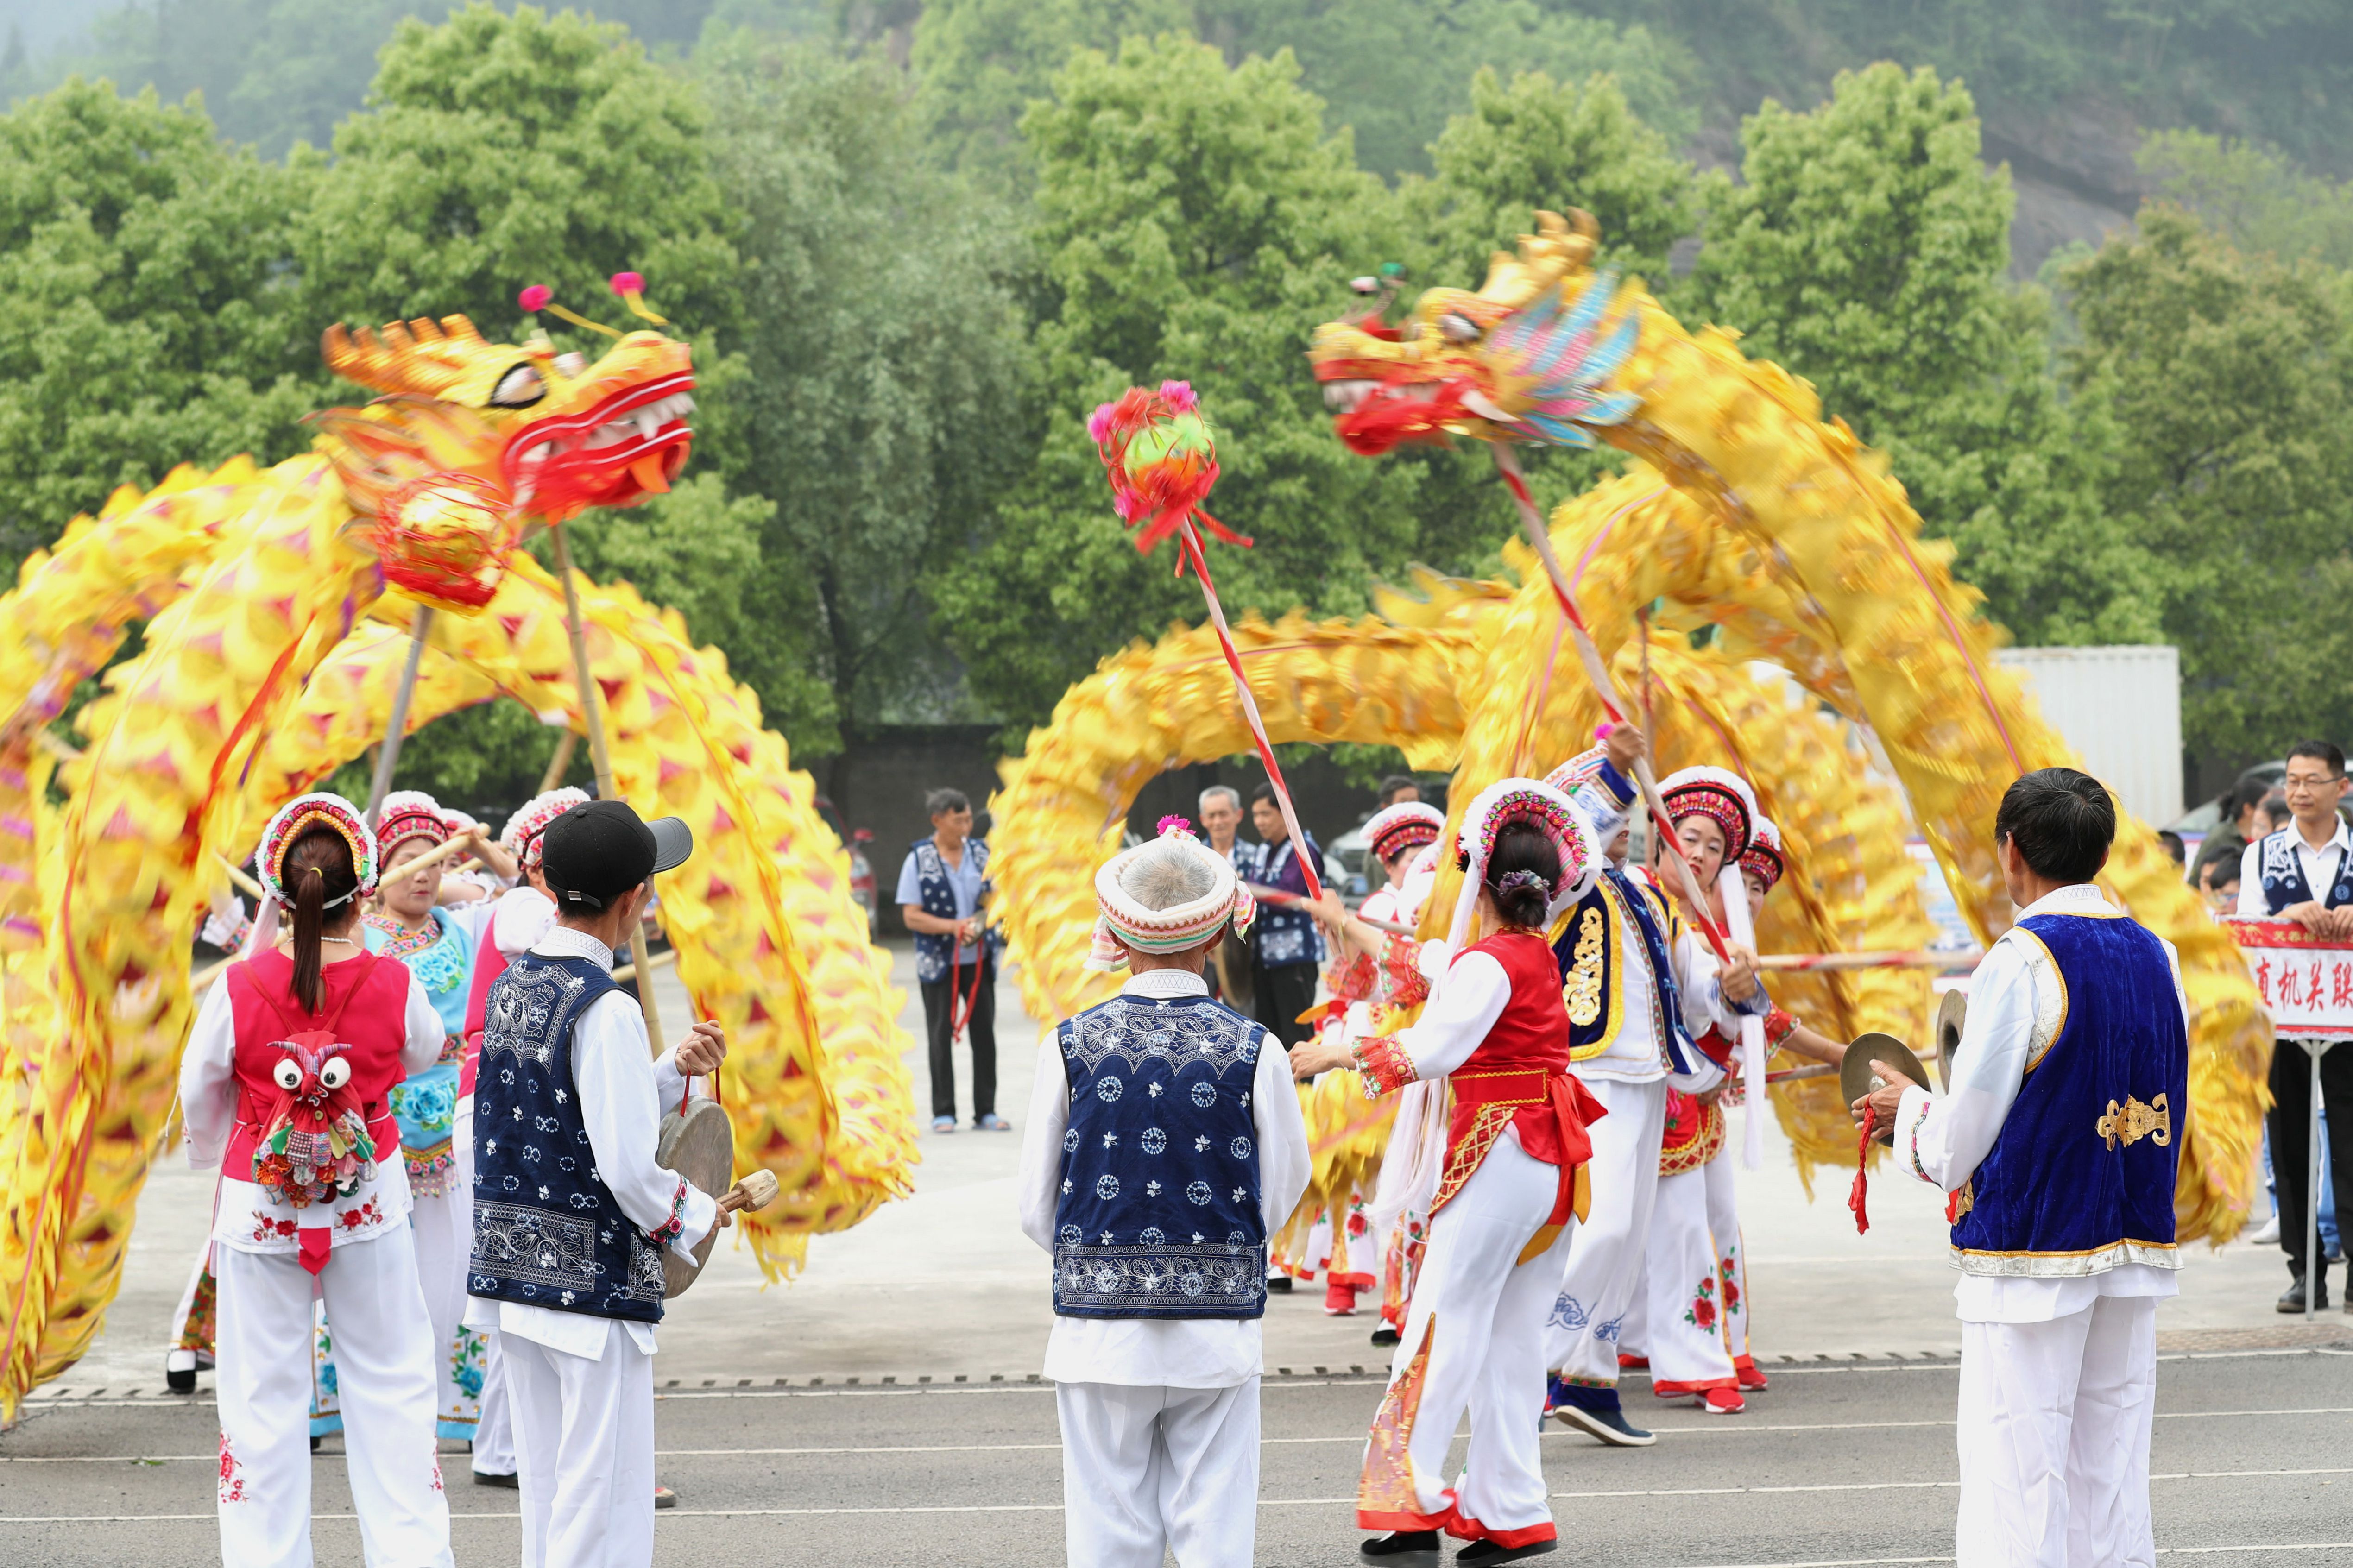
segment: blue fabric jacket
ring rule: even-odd
[[[959,916],[947,867],[931,835],[915,840],[909,850],[921,885],[919,906],[927,913],[951,921]],[[929,984],[948,978],[954,966],[957,944],[952,935],[918,932],[915,936],[919,983]],[[982,876],[984,895],[989,890],[987,876],[989,854],[986,840],[968,837],[964,845],[969,867]],[[985,959],[996,957],[1001,950],[1002,938],[992,929],[984,935],[981,951]]]
[[[2262,839],[2258,862],[2263,895],[2269,910],[2274,915],[2297,904],[2317,900],[2329,910],[2353,902],[2353,854],[2340,855],[2337,878],[2324,899],[2307,887],[2296,845],[2300,836],[2294,824]]]
[[[1321,963],[1325,955],[1323,941],[1312,915],[1301,907],[1269,903],[1261,908],[1252,939],[1260,965],[1271,969]],[[1293,848],[1299,840],[1286,839],[1282,846],[1256,845],[1252,859],[1240,872],[1246,881],[1305,897],[1308,888],[1303,868]],[[1303,832],[1304,846],[1320,872],[1325,863],[1319,847]]]
[[[1071,1093],[1056,1219],[1054,1310],[1060,1317],[1249,1319],[1263,1315],[1267,1249],[1250,1093],[1266,1031],[1253,1021],[1205,995],[1159,999],[1122,995],[1065,1021],[1056,1029]]]

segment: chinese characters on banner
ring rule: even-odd
[[[2229,921],[2265,1008],[2281,1035],[2353,1038],[2353,943],[2322,941],[2292,921]]]

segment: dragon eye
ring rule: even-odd
[[[515,366],[501,376],[489,401],[491,407],[523,408],[534,405],[546,395],[546,384],[538,369],[529,363]]]
[[[338,1089],[350,1081],[351,1070],[345,1059],[338,1056],[329,1059],[321,1069],[320,1081],[327,1089]]]
[[[280,1087],[290,1091],[299,1089],[302,1080],[302,1073],[300,1066],[293,1060],[290,1058],[279,1061],[272,1070],[272,1076]]]
[[[1440,317],[1439,325],[1442,333],[1451,342],[1466,343],[1478,340],[1482,335],[1481,328],[1469,318],[1457,312],[1449,311]]]

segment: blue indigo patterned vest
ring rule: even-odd
[[[2270,914],[2276,915],[2286,909],[2304,902],[2318,901],[2331,910],[2353,902],[2353,854],[2340,854],[2335,880],[2323,898],[2308,887],[2296,846],[2301,837],[2294,823],[2261,840],[2258,863],[2263,890]]]
[[[1263,1316],[1267,1255],[1251,1094],[1265,1029],[1206,995],[1160,999],[1122,995],[1060,1023],[1056,1035],[1071,1092],[1056,1217],[1054,1309],[1057,1315],[1080,1318],[1250,1319]]]
[[[945,862],[930,835],[914,841],[911,847],[919,882],[921,908],[928,914],[952,921],[959,918],[955,895]],[[915,933],[919,982],[928,984],[949,978],[956,960],[956,943],[952,936],[940,933]],[[985,840],[968,837],[965,842],[965,868],[980,876],[986,890],[989,850]],[[985,933],[980,949],[984,961],[997,952],[1000,940],[993,930]],[[970,966],[965,966],[965,984],[970,984]]]
[[[606,968],[587,959],[524,953],[513,960],[488,992],[476,1097],[473,1237],[467,1287],[470,1295],[610,1318],[655,1322],[662,1318],[665,1287],[659,1247],[628,1219],[596,1170],[572,1067],[575,1022],[591,1003],[617,987]]]
[[[2127,1263],[2178,1268],[2174,1207],[2179,1133],[2186,1122],[2188,1042],[2168,960],[2159,939],[2127,917],[2042,913],[2023,919],[2003,941],[2019,943],[2036,981],[2038,1003],[2024,1081],[1990,1151],[1953,1199],[1952,1258],[1963,1272],[1997,1276],[2062,1278],[2094,1275]]]

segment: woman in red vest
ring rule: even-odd
[[[376,844],[351,802],[323,793],[293,800],[269,822],[258,858],[264,888],[291,925],[269,949],[230,965],[205,999],[184,1055],[179,1089],[195,1167],[221,1166],[211,1240],[217,1294],[216,1379],[221,1435],[217,1496],[224,1562],[248,1568],[311,1563],[310,1354],[315,1288],[333,1321],[351,1485],[369,1562],[448,1565],[452,1560],[435,1434],[435,1347],[417,1277],[408,1215],[411,1199],[388,1096],[393,1087],[439,1057],[445,1029],[428,997],[405,964],[369,954],[360,942],[360,899],[376,881]]]
[[[1393,1037],[1368,1037],[1349,1049],[1311,1042],[1293,1050],[1298,1076],[1352,1065],[1362,1072],[1368,1096],[1406,1089],[1375,1205],[1377,1229],[1388,1209],[1409,1205],[1430,1215],[1426,1250],[1384,1402],[1370,1431],[1359,1488],[1358,1526],[1389,1532],[1362,1544],[1367,1563],[1436,1565],[1441,1531],[1472,1542],[1455,1560],[1467,1565],[1509,1563],[1555,1551],[1556,1535],[1537,1452],[1546,1377],[1542,1327],[1559,1289],[1572,1215],[1583,1207],[1579,1169],[1590,1152],[1584,1123],[1600,1109],[1569,1073],[1569,1026],[1546,927],[1589,889],[1603,862],[1599,839],[1567,796],[1533,779],[1504,779],[1481,794],[1467,810],[1456,847],[1464,879],[1448,942],[1425,948],[1423,968],[1438,972],[1419,1021]],[[1467,1407],[1472,1433],[1466,1469],[1451,1488],[1444,1471],[1447,1447]]]

